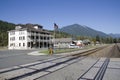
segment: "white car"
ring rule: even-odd
[[[80,47],[75,45],[75,44],[71,44],[70,43],[69,48],[78,48]]]

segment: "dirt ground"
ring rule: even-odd
[[[116,44],[112,44],[109,46],[97,52],[90,55],[88,56],[91,57],[96,57],[94,58],[98,57],[96,58],[101,57],[115,58],[120,58],[120,43]]]

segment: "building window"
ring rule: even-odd
[[[47,37],[47,40],[49,40],[49,37]]]
[[[23,36],[23,40],[25,40],[25,36]]]
[[[15,43],[11,43],[10,46],[11,48],[11,46],[15,46]]]
[[[43,40],[43,37],[41,35],[40,39]]]
[[[37,37],[36,35],[36,39],[39,39],[38,35]]]
[[[28,42],[27,44],[29,48],[31,43],[31,42]]]
[[[21,43],[19,43],[19,46],[21,46]]]
[[[20,38],[19,36],[19,40],[25,40],[25,36],[21,36]]]
[[[46,37],[44,37],[44,40],[46,40]]]
[[[21,37],[19,37],[19,40],[21,40]]]
[[[24,31],[19,31],[19,35],[23,35],[24,33]]]
[[[15,37],[10,37],[10,41],[15,41]]]
[[[31,39],[34,39],[34,36],[31,36]]]
[[[25,46],[25,43],[23,43],[23,46]]]
[[[15,35],[15,32],[11,31],[13,32],[10,32],[10,35]]]

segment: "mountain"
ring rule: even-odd
[[[111,33],[108,35],[114,38],[120,38],[120,34],[115,34]]]
[[[81,36],[87,36],[96,37],[98,35],[101,37],[107,37],[108,35],[100,31],[95,30],[89,27],[80,25],[78,24],[72,24],[74,25],[69,25],[64,27],[60,29],[60,31],[65,32],[72,35]]]
[[[8,42],[8,35],[7,31],[15,29],[15,24],[11,23],[9,23],[5,21],[0,20],[0,46],[7,46]]]

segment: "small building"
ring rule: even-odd
[[[74,40],[74,43],[77,44],[75,45],[80,47],[83,46],[83,41],[81,40]]]
[[[42,28],[44,27],[40,25],[31,24],[27,24],[25,25],[17,25],[15,28],[15,30],[8,31],[8,49],[25,49],[40,48],[45,48],[49,47],[52,43],[52,39],[53,37],[49,31]]]
[[[69,46],[72,42],[72,38],[55,38],[57,39],[53,39],[54,47],[57,48],[69,48]]]

